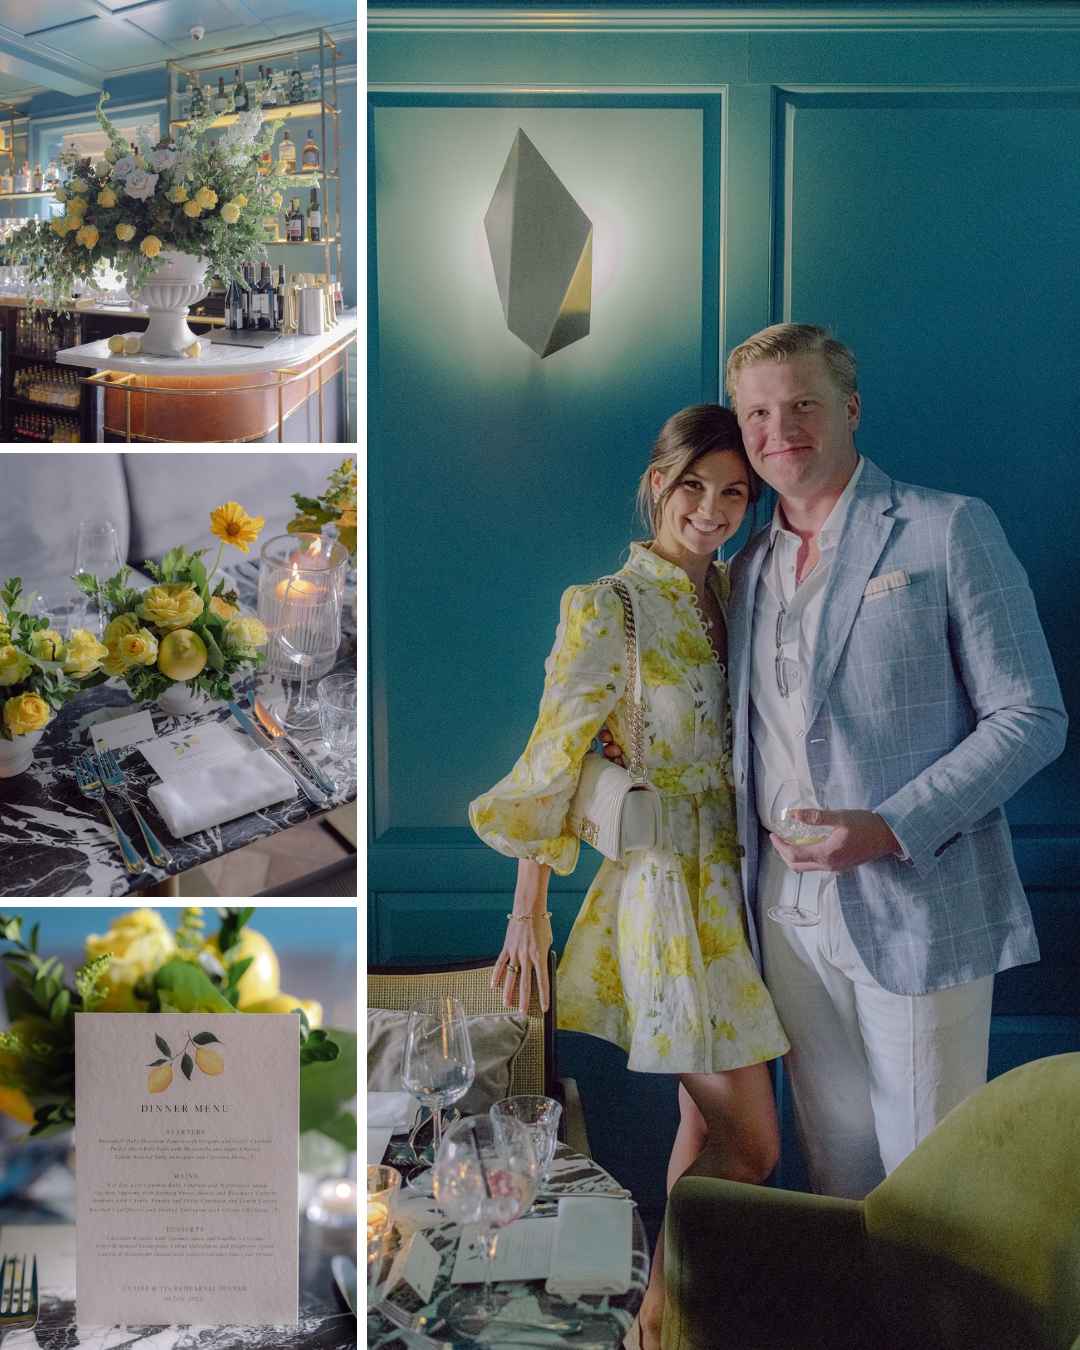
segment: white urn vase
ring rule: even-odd
[[[170,714],[177,715],[192,713],[202,706],[206,696],[201,690],[191,691],[182,681],[174,684],[156,699],[156,705],[160,711]]]
[[[149,321],[146,331],[141,336],[141,352],[149,355],[183,357],[184,350],[199,339],[187,325],[188,308],[208,293],[205,283],[208,261],[172,249],[163,249],[159,256],[164,262],[137,291],[132,288],[142,260],[130,264],[128,270],[129,294],[140,303],[147,306]]]
[[[10,740],[0,739],[0,778],[13,777],[25,771],[31,764],[36,746],[44,734],[45,727],[37,731],[17,736]]]

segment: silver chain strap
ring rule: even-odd
[[[638,688],[639,697],[635,699],[632,692],[637,684],[637,671],[638,667],[636,626],[632,601],[626,584],[620,577],[608,576],[599,579],[598,584],[610,585],[619,597],[624,609],[625,621],[625,642],[627,673],[627,702],[629,710],[631,762],[629,768],[631,780],[636,784],[644,784],[648,781],[644,763],[645,709],[643,688]]]

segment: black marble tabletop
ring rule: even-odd
[[[146,794],[159,777],[135,748],[115,752],[133,801],[173,858],[167,867],[155,867],[149,862],[138,826],[123,800],[110,793],[108,804],[147,865],[144,874],[128,874],[102,806],[79,793],[72,762],[88,748],[87,732],[107,707],[130,714],[144,707],[151,711],[157,736],[181,734],[208,720],[236,726],[225,703],[208,702],[194,715],[176,716],[162,714],[153,703],[135,703],[125,686],[116,687],[110,682],[85,691],[63,707],[38,743],[30,768],[15,777],[0,779],[0,897],[121,897],[334,809],[356,797],[356,769],[328,759],[326,748],[316,732],[312,739],[296,738],[338,786],[330,801],[315,806],[298,790],[296,798],[178,840],[173,837]],[[243,682],[237,681],[238,703],[247,708],[246,694],[255,688],[265,702],[282,686],[265,675],[249,672]],[[334,669],[338,672],[356,671],[356,629],[345,629]]]

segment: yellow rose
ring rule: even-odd
[[[116,226],[115,232],[118,239],[122,241],[130,241],[135,236],[135,227],[128,223],[121,223]]]
[[[106,187],[97,194],[96,203],[104,208],[110,208],[115,207],[117,200],[116,195],[111,188]]]
[[[192,586],[186,583],[151,586],[144,594],[135,612],[142,618],[166,630],[186,627],[204,610],[203,602]]]
[[[167,199],[175,203],[184,203],[187,199],[187,193],[186,188],[182,185],[176,185],[166,193]]]
[[[237,193],[232,200],[239,206],[242,207],[248,205],[248,200],[243,193]]]
[[[66,209],[69,215],[84,216],[88,208],[88,202],[84,199],[80,197],[73,197],[67,202]]]
[[[228,620],[239,613],[238,609],[231,605],[219,596],[211,597],[209,608],[212,612],[224,620]]]
[[[103,159],[95,164],[94,169],[95,175],[100,179],[105,179],[109,176],[111,169],[110,163],[107,159]]]
[[[247,545],[254,542],[265,523],[265,519],[261,517],[250,518],[238,502],[231,501],[215,509],[210,516],[210,532],[225,543],[235,546],[245,553],[249,551]]]
[[[85,193],[88,189],[88,184],[81,178],[73,178],[68,185],[69,189],[73,192],[79,194]]]
[[[9,644],[0,647],[0,687],[12,686],[19,683],[29,675],[33,669],[33,665],[24,652]]]
[[[189,200],[184,203],[183,209],[186,216],[193,218],[198,217],[201,213],[202,208],[197,201]]]
[[[236,203],[229,203],[221,208],[221,218],[228,224],[235,224],[239,218],[240,208]]]
[[[95,226],[91,225],[85,225],[77,232],[76,237],[77,242],[87,249],[91,249],[97,244],[99,237],[99,232]]]
[[[3,720],[13,736],[24,735],[40,730],[46,726],[52,714],[49,704],[37,695],[30,693],[24,693],[5,701],[3,708]]]
[[[282,193],[275,191],[271,196],[270,200],[276,208],[280,208],[283,201]]]
[[[118,651],[127,664],[153,665],[157,657],[158,647],[157,639],[145,628],[141,628],[138,632],[125,635],[119,640]]]
[[[217,204],[218,198],[217,194],[212,190],[204,186],[199,188],[195,195],[195,201],[203,208],[207,210],[211,209]]]
[[[225,641],[229,646],[247,648],[251,648],[267,644],[268,636],[263,625],[256,619],[238,615],[227,622],[224,632]]]
[[[88,935],[84,943],[88,962],[111,951],[113,959],[103,979],[109,990],[108,998],[98,1008],[102,1011],[138,1011],[132,992],[134,986],[142,976],[151,974],[171,958],[176,949],[175,938],[159,914],[152,909],[139,909],[116,918],[105,935]]]
[[[110,164],[115,164],[120,156],[118,151],[110,145],[104,152],[104,159]]]
[[[67,201],[69,195],[66,189],[62,187],[59,187],[54,194],[54,199],[62,203]]]
[[[153,235],[149,235],[140,242],[140,249],[150,258],[156,257],[162,246],[162,241],[157,237]]]
[[[82,228],[83,222],[81,215],[73,214],[68,214],[63,217],[66,230],[71,231],[76,231]]]
[[[30,639],[32,654],[39,659],[45,661],[54,661],[59,658],[54,654],[61,648],[63,640],[57,630],[43,629],[33,633]]]
[[[54,217],[50,223],[50,229],[54,232],[61,236],[67,234],[67,227],[64,217]]]
[[[78,679],[87,677],[98,669],[103,658],[109,654],[109,648],[97,640],[89,630],[73,629],[68,640],[57,654],[57,660],[64,660],[63,672],[70,677]]]

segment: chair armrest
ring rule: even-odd
[[[563,1106],[563,1124],[565,1141],[570,1148],[588,1158],[592,1157],[587,1135],[584,1115],[576,1081],[572,1078],[560,1078],[556,1080]]]
[[[663,1350],[859,1350],[884,1350],[894,1344],[868,1297],[870,1267],[860,1203],[706,1178],[682,1177],[671,1192],[666,1213],[664,1263],[666,1296],[662,1340]]]

